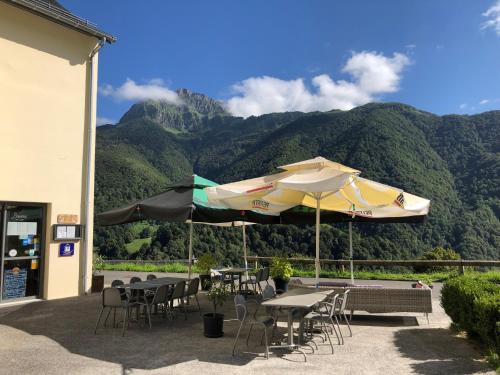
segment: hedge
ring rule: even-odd
[[[475,273],[466,275],[454,277],[447,280],[444,284],[442,289],[441,302],[444,309],[450,317],[458,329],[466,331],[470,337],[479,339],[486,347],[489,351],[496,353],[497,359],[500,354],[500,279],[497,273],[487,273],[483,275]]]

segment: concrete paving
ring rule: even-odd
[[[133,322],[123,338],[120,329],[108,327],[99,330],[97,335],[92,334],[100,307],[100,296],[96,295],[33,303],[0,308],[0,374],[235,374],[415,374],[494,374],[467,340],[456,336],[448,329],[450,321],[439,304],[440,284],[433,291],[433,313],[428,324],[422,314],[384,314],[378,315],[356,314],[353,323],[353,337],[347,337],[344,345],[335,345],[335,354],[330,354],[329,347],[321,346],[319,352],[308,356],[308,362],[304,364],[302,356],[296,354],[274,355],[267,361],[262,355],[264,349],[260,344],[260,333],[254,332],[247,349],[243,338],[238,345],[237,357],[230,356],[238,325],[231,300],[223,308],[225,317],[223,338],[211,339],[204,337],[202,320],[198,312],[190,312],[187,321],[180,315],[172,321],[154,317],[152,331]],[[105,282],[119,278],[127,280],[138,272],[105,272]],[[397,287],[409,287],[409,282],[356,281],[365,284],[380,284]],[[200,301],[204,312],[210,311],[209,301],[201,294]],[[286,331],[285,324],[280,324],[278,335]]]

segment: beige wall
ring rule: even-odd
[[[0,201],[37,202],[48,204],[45,251],[43,297],[50,299],[77,295],[82,292],[83,279],[82,258],[83,240],[76,243],[74,257],[58,257],[58,243],[52,241],[51,226],[56,223],[58,214],[77,214],[81,224],[85,222],[84,213],[87,134],[89,122],[95,125],[95,110],[89,119],[88,112],[90,89],[90,64],[88,60],[89,53],[97,44],[98,40],[7,4],[0,2]]]

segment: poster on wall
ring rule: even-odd
[[[27,269],[21,269],[18,267],[14,267],[13,269],[4,271],[3,290],[2,299],[20,298],[25,297],[26,289]]]

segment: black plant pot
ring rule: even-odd
[[[275,278],[273,279],[277,293],[280,293],[288,291],[288,286],[289,282],[290,281],[279,278]]]
[[[104,275],[92,275],[91,292],[92,293],[101,293],[104,287]]]
[[[216,313],[208,313],[203,315],[204,323],[204,336],[210,338],[215,338],[222,337],[224,334],[223,329],[224,315]]]
[[[206,291],[210,290],[212,283],[211,276],[206,274],[201,274],[199,275],[200,281],[201,289],[205,291]]]

